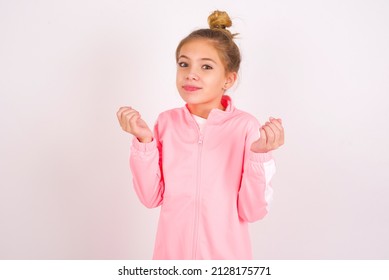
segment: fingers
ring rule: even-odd
[[[140,120],[140,116],[139,112],[133,110],[127,113],[124,113],[125,122],[128,124],[130,129],[131,133],[135,132],[135,128],[137,127],[137,122],[139,118]]]
[[[266,135],[266,147],[269,151],[272,150],[276,149],[280,146],[284,144],[284,129],[282,125],[282,120],[271,117],[270,117],[268,122],[264,123],[266,124],[261,127],[261,132],[263,131],[265,132],[260,134],[262,139],[262,135]]]
[[[263,126],[262,127],[265,132],[266,138],[266,144],[271,146],[274,143],[275,139],[276,136],[270,123],[269,122],[265,122],[267,123]]]
[[[258,141],[258,143],[260,146],[261,147],[265,147],[267,144],[267,134],[263,126],[262,128],[261,126],[260,131],[260,137]]]
[[[272,145],[280,138],[281,130],[278,125],[277,123],[276,125],[274,120],[271,122],[267,122],[265,126],[269,128],[267,131],[267,132],[272,135],[269,138],[268,136],[269,140],[268,142]]]
[[[282,128],[282,120],[280,118],[278,119],[271,117],[269,119],[271,123],[275,125],[280,131]]]
[[[128,132],[133,133],[133,130],[135,126],[136,128],[136,123],[140,116],[139,112],[135,110],[131,107],[122,107],[118,110],[117,115],[117,117],[122,128],[124,130]]]
[[[276,119],[272,117],[269,118],[271,122],[275,127],[276,125],[276,141],[279,147],[280,146],[284,144],[284,129],[282,125],[282,119],[278,118],[279,119]]]
[[[123,116],[124,113],[127,113],[133,109],[130,107],[120,107],[117,113],[118,122],[119,120],[120,124],[122,124]]]
[[[126,106],[122,107],[120,107],[117,113],[118,118],[120,118],[120,117],[124,111],[132,110],[132,107]]]
[[[121,107],[117,113],[117,117],[121,126],[123,130],[135,136],[139,141],[145,143],[153,141],[153,134],[152,132],[144,120],[142,120],[140,113],[131,107]]]

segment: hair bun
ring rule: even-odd
[[[225,29],[232,26],[232,22],[228,14],[224,11],[220,11],[216,10],[208,17],[208,22],[210,29]]]

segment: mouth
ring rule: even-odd
[[[181,87],[186,91],[191,92],[193,92],[201,89],[202,88],[198,87],[190,85],[185,85]]]

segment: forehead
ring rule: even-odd
[[[212,41],[205,39],[194,39],[187,42],[181,47],[179,54],[179,56],[183,55],[191,59],[196,59],[209,58],[219,62],[221,62],[219,54]]]

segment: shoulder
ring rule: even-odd
[[[248,143],[252,143],[255,140],[259,138],[260,134],[260,127],[261,127],[260,123],[256,117],[250,113],[237,109],[236,110],[236,118],[237,123],[234,125],[235,129],[238,129],[238,126],[241,130],[241,134],[245,136]]]
[[[240,122],[240,123],[244,124],[249,127],[256,127],[260,126],[260,124],[256,117],[250,113],[247,112],[239,109],[235,108],[234,113],[234,118]]]
[[[176,119],[184,114],[184,108],[174,108],[172,109],[171,109],[161,112],[158,117],[158,122],[162,121],[166,121],[170,119]]]
[[[182,107],[183,108],[175,108],[164,111],[159,114],[156,124],[160,127],[168,127],[177,126],[181,124],[186,122],[185,120],[189,117],[185,116],[187,115],[186,108]]]
[[[186,108],[173,108],[175,109],[171,109],[161,112],[158,117],[155,126],[155,130],[161,139],[162,138],[167,135],[177,131],[181,130],[186,127],[189,122],[188,120],[188,116],[185,115],[187,115]]]

